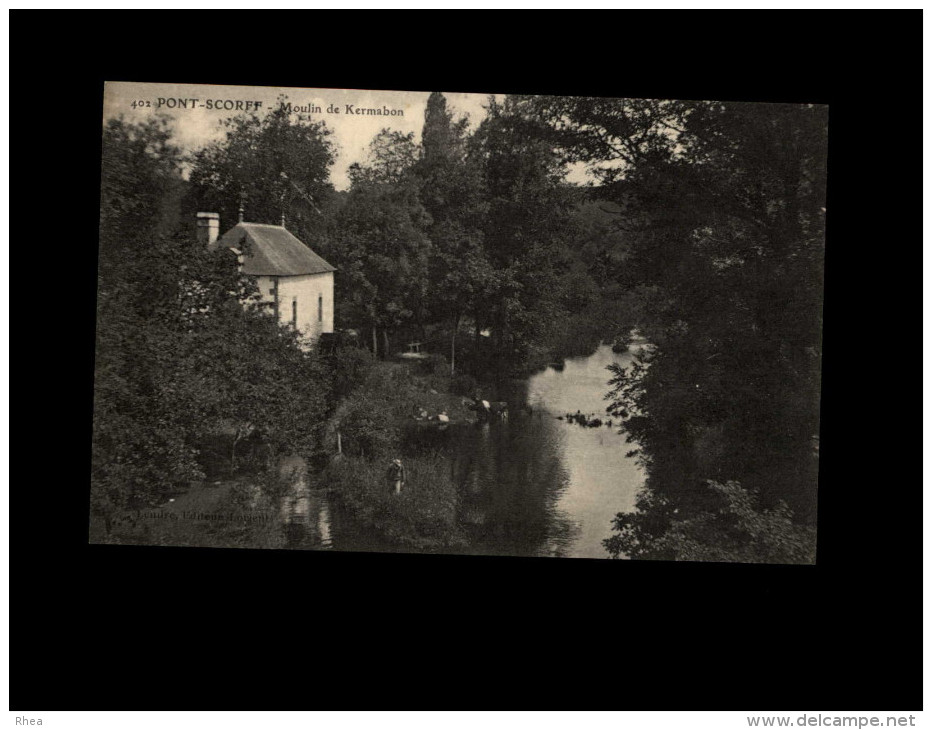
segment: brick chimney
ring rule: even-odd
[[[211,212],[197,212],[197,238],[199,243],[209,246],[215,243],[219,236],[219,214]]]

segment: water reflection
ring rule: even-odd
[[[458,522],[468,537],[470,545],[464,552],[504,555],[545,555],[564,554],[574,535],[574,527],[555,506],[559,494],[567,487],[568,475],[559,457],[561,435],[550,419],[514,416],[508,422],[451,428],[451,453],[453,478],[460,490]]]
[[[311,489],[306,462],[298,456],[288,456],[279,461],[279,474],[288,481],[288,490],[281,499],[280,519],[284,541],[283,547],[291,549],[328,549],[332,548],[330,506],[325,490]]]
[[[336,502],[331,500],[325,485],[314,483],[314,477],[309,475],[306,462],[299,456],[287,456],[279,461],[279,473],[289,485],[281,500],[278,523],[281,535],[280,547],[288,549],[358,551],[363,552],[395,552],[403,549],[384,539],[359,522]]]
[[[607,558],[602,541],[611,535],[611,520],[618,511],[632,511],[645,476],[633,461],[624,457],[630,446],[614,427],[588,428],[557,418],[578,411],[604,417],[609,362],[630,363],[630,354],[616,355],[605,345],[590,357],[568,359],[561,370],[550,368],[526,380],[500,384],[495,397],[510,402],[511,417],[505,422],[452,425],[444,431],[412,439],[408,450],[440,449],[450,461],[450,472],[459,492],[457,521],[469,544],[456,551],[471,554]],[[291,486],[281,503],[281,522],[286,548],[364,551],[390,551],[399,550],[363,527],[328,499],[325,490],[310,483],[306,466],[297,456],[281,461],[281,473],[289,476]]]
[[[615,427],[586,428],[558,418],[577,411],[604,418],[609,363],[630,364],[631,354],[618,355],[605,345],[590,357],[568,359],[562,369],[549,368],[527,380],[504,385],[496,395],[510,401],[512,417],[507,423],[494,423],[471,429],[455,429],[451,443],[457,481],[461,486],[460,522],[471,537],[471,552],[488,554],[606,558],[602,540],[611,535],[611,520],[617,512],[634,510],[636,494],[643,484],[644,474],[625,453],[631,448]]]

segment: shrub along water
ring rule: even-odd
[[[795,523],[791,512],[783,501],[771,509],[761,509],[757,493],[743,489],[737,482],[720,483],[709,480],[704,488],[717,503],[717,509],[698,512],[690,516],[681,515],[668,500],[646,489],[638,500],[638,513],[619,513],[613,521],[616,534],[603,541],[611,556],[646,559],[727,562],[811,564],[815,562],[816,534],[814,527]]]
[[[462,395],[475,384],[472,379],[461,376],[451,378],[444,357],[437,356],[420,364],[371,361],[357,372],[358,380],[354,388],[335,409],[325,428],[325,439],[331,454],[335,451],[338,431],[342,453],[325,467],[320,479],[358,520],[400,545],[421,549],[457,546],[463,541],[456,527],[457,490],[449,472],[448,464],[439,450],[423,444],[434,444],[434,438],[412,438],[412,431],[426,432],[418,436],[444,435],[437,421],[427,420],[445,410],[452,423],[473,420],[473,414],[463,405]],[[404,456],[406,483],[401,494],[395,494],[387,472],[391,459]]]
[[[456,525],[457,489],[451,478],[449,467],[443,455],[437,452],[405,459],[406,481],[401,494],[395,494],[393,485],[388,478],[386,461],[358,456],[352,456],[336,460],[325,470],[324,478],[356,519],[398,544],[421,550],[456,547],[465,543]]]

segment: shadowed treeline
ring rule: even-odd
[[[622,277],[639,300],[638,327],[650,342],[631,369],[615,368],[610,398],[612,414],[622,420],[650,477],[636,514],[616,518],[617,535],[605,542],[611,553],[648,558],[790,562],[813,562],[818,457],[822,279],[824,243],[827,107],[804,105],[524,97],[520,102],[530,126],[566,150],[567,158],[599,165],[603,194],[623,207],[618,220],[629,234],[629,254]]]

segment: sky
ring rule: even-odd
[[[404,133],[414,132],[416,141],[420,139],[427,99],[430,92],[206,85],[155,83],[106,82],[104,98],[104,121],[123,115],[128,121],[141,121],[160,113],[174,119],[175,142],[189,152],[223,136],[221,120],[254,109],[250,104],[261,103],[260,114],[274,106],[282,94],[294,107],[314,106],[307,115],[311,119],[324,121],[333,132],[331,139],[337,146],[337,159],[331,170],[331,179],[337,190],[349,187],[348,168],[352,163],[365,161],[370,141],[384,127]],[[485,117],[488,94],[444,93],[455,118],[468,115],[472,129]],[[394,115],[347,114],[361,108],[395,111]],[[339,113],[327,110],[339,109]]]

